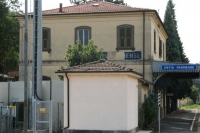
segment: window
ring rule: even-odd
[[[159,36],[159,56],[161,59],[162,55],[162,41]]]
[[[50,46],[51,42],[51,29],[49,28],[43,27],[43,31],[42,35],[43,33],[42,37],[43,35],[42,42],[42,50],[44,51],[48,51],[49,54],[51,50]]]
[[[80,41],[81,44],[86,45],[88,44],[88,42],[91,38],[91,27],[85,26],[79,26],[81,27],[76,27],[75,30],[75,43],[76,45],[77,41]]]
[[[154,29],[154,52],[156,55],[156,31]]]
[[[117,27],[117,48],[115,49],[120,50],[120,49],[123,50],[130,49],[134,50],[135,49],[134,46],[134,26],[130,25],[121,25]]]
[[[164,48],[165,50],[164,45],[164,41],[163,43],[163,62],[164,60],[164,56],[165,58],[164,53]]]

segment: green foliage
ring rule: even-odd
[[[199,107],[199,105],[198,104],[195,104],[191,105],[187,105],[180,108],[182,109],[194,109]]]
[[[147,125],[152,123],[156,120],[157,120],[158,105],[157,104],[157,95],[150,95],[145,101],[142,105],[143,113],[144,111],[145,120],[145,124]]]
[[[180,99],[184,98],[190,95],[191,91],[191,89],[190,89],[192,85],[192,80],[182,79],[172,79],[172,86],[170,86],[168,87],[168,91],[169,93],[173,93],[175,98]]]
[[[66,59],[70,67],[73,66],[79,65],[90,62],[96,61],[102,58],[103,55],[102,50],[103,49],[98,49],[98,48],[91,39],[90,41],[89,39],[89,44],[87,45],[83,45],[79,43],[74,45],[68,45],[68,48],[66,54]]]
[[[13,69],[18,69],[19,55],[19,51],[18,53],[19,47],[19,24],[18,20],[13,16],[20,10],[18,10],[20,5],[19,4],[18,0],[0,0],[0,41],[0,65],[2,69],[1,69],[0,73],[2,73],[6,74],[8,70]]]
[[[181,99],[180,102],[180,106],[190,106],[194,104],[193,100],[188,97]]]
[[[166,42],[166,60],[168,61],[179,62],[188,63],[189,61],[184,52],[183,44],[182,43],[179,36],[177,28],[178,27],[176,19],[175,10],[175,5],[174,5],[172,0],[169,0],[166,8],[164,20],[164,25],[169,37]],[[191,91],[190,88],[192,84],[191,82],[192,82],[191,80],[183,79],[173,79],[173,86],[172,86],[167,89],[172,93],[174,93],[175,98],[179,98],[180,99],[189,95]]]
[[[200,88],[198,88],[194,85],[192,85],[191,90],[190,98],[192,99],[195,104],[196,104],[197,96],[198,98],[199,89]]]

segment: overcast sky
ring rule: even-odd
[[[184,50],[191,63],[200,63],[200,40],[199,42],[200,34],[200,19],[199,15],[200,11],[200,7],[199,0],[172,0],[175,5],[175,9],[176,17],[178,24],[178,31],[180,36],[183,43]],[[162,20],[164,20],[164,16],[166,7],[168,0],[124,0],[129,6],[136,7],[148,8],[157,10]],[[51,9],[59,7],[59,3],[63,3],[63,6],[69,6],[71,5],[69,1],[70,0],[42,0],[42,6],[43,10]],[[33,11],[33,4],[29,4],[29,8],[31,5],[32,9]],[[24,10],[24,6],[22,6],[22,10]],[[24,0],[19,1],[24,2]],[[33,0],[29,0],[32,1],[33,3]],[[29,10],[30,12],[30,7]]]

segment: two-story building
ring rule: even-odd
[[[54,72],[59,69],[60,66],[65,66],[67,63],[65,59],[65,55],[67,50],[68,44],[76,44],[76,40],[80,40],[83,45],[87,45],[88,40],[92,39],[99,48],[103,48],[104,56],[108,60],[132,69],[137,72],[142,74],[144,80],[149,81],[147,84],[141,84],[138,86],[139,90],[139,108],[140,108],[145,99],[151,92],[153,87],[150,85],[153,80],[152,75],[152,61],[166,61],[166,40],[168,36],[161,20],[156,10],[142,8],[138,8],[105,2],[91,2],[83,4],[65,7],[60,4],[59,8],[50,10],[43,11],[43,18],[42,22],[43,32],[43,50],[42,54],[43,66],[43,76],[55,80],[59,80],[58,76]],[[29,60],[32,60],[32,21],[32,15],[30,15],[29,22]],[[20,30],[20,62],[23,62],[23,27]],[[19,66],[19,79],[23,81],[23,66]],[[24,15],[16,16],[22,25],[24,22]],[[164,108],[166,106],[164,102],[163,104]]]

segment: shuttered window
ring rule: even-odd
[[[162,55],[162,41],[159,37],[159,56],[161,59]]]
[[[44,51],[48,51],[48,53],[51,52],[51,29],[46,27],[43,27],[42,38],[43,36],[42,41],[42,50]]]
[[[130,49],[134,50],[135,49],[134,46],[134,26],[130,25],[121,25],[117,27],[117,48],[115,49],[119,50],[123,50]]]
[[[156,55],[156,31],[154,29],[154,52]]]

